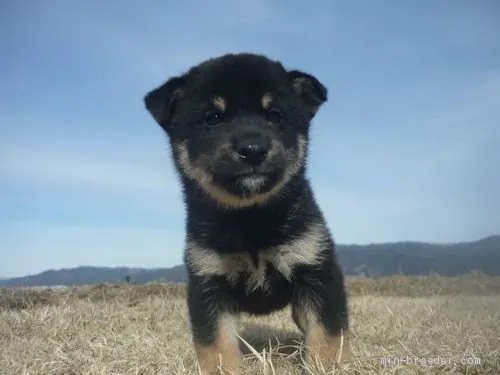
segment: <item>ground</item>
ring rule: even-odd
[[[433,276],[421,277],[354,278],[348,280],[352,326],[353,361],[330,370],[306,368],[301,359],[301,338],[291,320],[289,309],[265,318],[244,318],[241,335],[245,357],[243,362],[244,374],[413,374],[500,374],[500,278],[475,274],[454,278]],[[152,284],[139,286],[119,284],[82,287],[60,291],[21,289],[0,289],[0,374],[81,375],[85,374],[104,375],[196,374],[194,354],[190,342],[184,287],[180,285]]]

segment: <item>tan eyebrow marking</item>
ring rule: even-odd
[[[213,98],[212,101],[214,105],[219,111],[224,112],[225,112],[227,104],[226,105],[226,101],[223,97],[219,96],[217,96]]]
[[[273,99],[271,94],[270,93],[266,93],[262,96],[261,101],[262,108],[266,110],[269,109],[269,108],[271,104]]]

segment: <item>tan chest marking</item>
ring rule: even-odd
[[[258,253],[259,261],[256,267],[248,253],[221,255],[209,249],[202,248],[192,241],[188,242],[187,249],[188,254],[187,259],[196,274],[200,276],[226,276],[229,282],[234,283],[242,276],[244,276],[247,291],[252,291],[261,288],[266,288],[266,270],[268,262],[288,280],[291,281],[294,269],[299,265],[311,265],[319,263],[322,259],[321,255],[328,237],[325,227],[320,224],[312,224],[308,230],[299,237],[279,246],[262,250]]]

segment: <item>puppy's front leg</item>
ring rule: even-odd
[[[241,356],[237,338],[235,334],[236,328],[236,315],[227,309],[227,304],[222,300],[223,296],[218,293],[216,289],[202,288],[196,283],[190,283],[188,290],[188,305],[191,323],[193,341],[197,358],[201,371],[201,375],[208,375],[221,374],[220,370],[229,371],[229,374],[236,374],[237,372]]]
[[[347,300],[342,275],[338,274],[332,277],[321,273],[307,275],[302,279],[296,290],[292,307],[293,320],[305,334],[306,362],[312,366],[319,361],[326,370],[331,369],[335,363],[351,359],[351,348],[349,340],[349,328]]]

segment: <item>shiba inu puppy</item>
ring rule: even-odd
[[[261,55],[242,53],[225,55],[205,61],[181,75],[172,77],[144,97],[146,108],[167,134],[171,145],[172,155],[182,186],[187,215],[186,230],[185,262],[189,277],[187,298],[194,345],[202,373],[215,375],[221,367],[237,372],[240,358],[239,343],[234,333],[234,321],[240,313],[267,314],[291,305],[293,320],[304,334],[308,360],[319,359],[326,367],[350,356],[348,307],[343,274],[336,260],[333,240],[306,175],[310,123],[321,106],[327,99],[327,88],[313,75],[297,70],[288,70],[280,63]]]

